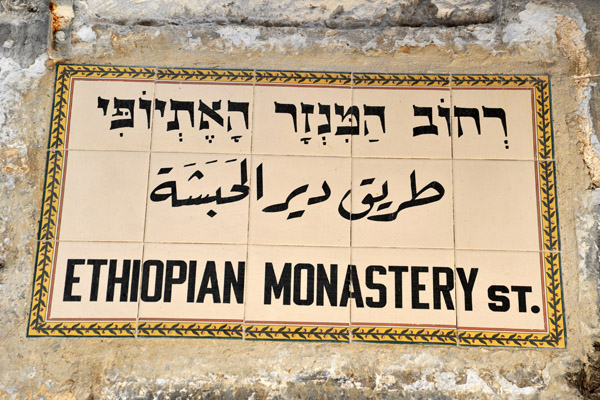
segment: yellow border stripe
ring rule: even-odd
[[[383,86],[406,87],[440,87],[449,88],[450,76],[441,74],[437,75],[429,74],[392,74],[358,73],[353,73],[353,85],[358,87],[365,86]]]
[[[319,85],[342,86],[351,87],[352,77],[350,73],[328,72],[313,72],[291,71],[274,71],[256,70],[256,83],[261,84],[263,83],[297,85]]]
[[[58,211],[60,196],[60,191],[62,184],[62,173],[64,158],[64,151],[52,150],[47,153],[47,165],[46,178],[43,192],[42,211],[38,239],[44,241],[50,241],[55,239],[56,231],[56,226],[58,218]]]
[[[50,322],[46,322],[34,327],[30,326],[28,332],[29,336],[47,336],[70,337],[131,337],[135,335],[135,322]]]
[[[547,79],[547,77],[538,75],[486,75],[484,74],[480,75],[476,74],[472,75],[454,75],[453,73],[451,81],[451,86],[488,87],[534,87],[540,80]]]
[[[156,76],[156,69],[153,67],[139,67],[117,66],[78,65],[64,65],[66,72],[72,77],[100,78],[148,80],[154,80]]]
[[[456,329],[450,329],[420,328],[384,327],[352,327],[352,341],[377,342],[407,343],[428,344],[456,344]]]
[[[163,68],[159,68],[157,71],[157,81],[195,81],[218,82],[242,82],[253,83],[254,79],[254,70],[222,70],[200,69]]]
[[[270,325],[245,325],[245,340],[279,340],[302,341],[324,341],[349,342],[349,327],[313,326]]]
[[[242,339],[243,335],[243,326],[241,323],[237,324],[214,322],[216,323],[201,323],[179,322],[148,322],[140,321],[138,325],[138,331],[137,335],[140,337],[185,337],[208,338],[215,338]]]
[[[550,335],[545,333],[540,334],[526,333],[498,332],[466,331],[459,331],[459,345],[468,346],[483,346],[506,347],[544,348],[564,348],[564,340],[554,341]]]

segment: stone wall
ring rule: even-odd
[[[358,398],[573,398],[584,392],[592,399],[596,388],[594,344],[600,332],[598,309],[598,213],[600,177],[600,144],[595,133],[600,109],[596,94],[600,70],[600,5],[593,0],[562,1],[522,0],[384,0],[335,2],[330,0],[241,1],[87,0],[59,1],[53,6],[34,0],[0,0],[0,281],[0,398],[64,398],[68,399],[119,398]],[[550,74],[552,78],[552,103],[557,166],[563,274],[568,342],[565,350],[482,348],[362,344],[246,342],[221,340],[74,338],[26,338],[33,271],[55,68],[58,62],[123,65],[386,72]]]

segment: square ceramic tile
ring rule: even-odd
[[[219,243],[246,243],[248,228],[248,199],[250,192],[250,182],[249,177],[251,166],[249,157],[243,155],[227,154],[193,154],[171,153],[152,153],[151,157],[145,241],[150,242]]]
[[[138,306],[138,286],[143,244],[137,243],[58,242],[55,249],[55,258],[51,276],[50,292],[47,321],[136,321]]]
[[[253,113],[252,95],[253,91],[253,83],[180,82],[156,81],[156,97],[154,103],[154,119],[152,145],[152,151],[196,153],[249,153],[250,149]]]
[[[61,210],[60,210],[58,239],[73,241],[143,241],[149,158],[149,153],[135,152],[79,151],[70,150],[66,152],[63,173]]]
[[[536,162],[530,161],[464,160],[454,160],[454,188],[456,249],[520,250],[537,251],[541,250],[541,242],[538,203],[537,174]]]
[[[351,154],[355,157],[425,158],[451,158],[450,115],[451,106],[449,89],[380,87],[359,87],[353,87],[353,103],[360,110],[362,119],[359,123],[359,135],[354,137]]]
[[[472,251],[456,250],[456,281],[463,290],[457,290],[457,323],[460,330],[484,330],[531,332],[547,332],[547,315],[545,281],[543,254],[538,252]]]
[[[154,82],[150,80],[104,79],[72,78],[72,81],[65,148],[79,150],[113,150],[146,151],[150,148],[150,141],[152,122],[152,106],[154,95]]]
[[[352,263],[357,269],[357,286],[359,290],[354,287],[355,297],[352,301],[351,320],[353,326],[386,326],[423,327],[447,329],[456,328],[456,291],[458,287],[454,272],[454,254],[452,250],[428,249],[352,248]]]
[[[352,193],[340,204],[340,210],[352,219],[352,246],[369,247],[449,248],[453,247],[452,181],[452,160],[382,159],[366,159],[353,159],[352,182]],[[348,212],[352,203],[352,213]]]
[[[350,319],[350,304],[351,294],[348,279],[349,274],[350,248],[297,247],[291,246],[257,246],[251,245],[248,249],[248,279],[245,315],[246,325],[294,325],[298,326],[309,325],[348,326]]]
[[[142,268],[140,294],[139,321],[180,321],[234,323],[242,324],[244,315],[244,295],[246,272],[246,245],[212,245],[162,244],[146,244],[144,248],[144,262]]]
[[[254,119],[252,148],[253,154],[350,156],[352,137],[358,134],[357,117],[360,118],[360,110],[352,106],[352,94],[350,86],[272,85],[256,84],[254,95],[255,118]]]
[[[452,87],[453,123],[453,155],[455,159],[516,159],[531,160],[537,158],[536,147],[537,140],[536,129],[535,93],[533,88],[459,88]]]
[[[290,156],[253,156],[252,181],[254,190],[251,196],[249,231],[249,244],[276,244],[350,247],[350,221],[340,213],[340,208],[350,190],[351,164],[350,158]]]

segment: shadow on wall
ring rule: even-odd
[[[587,362],[581,367],[579,371],[567,375],[567,380],[571,386],[575,387],[586,400],[600,400],[600,342],[596,342],[593,347],[595,348],[588,356]]]

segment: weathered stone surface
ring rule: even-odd
[[[342,28],[347,29],[374,26],[403,26],[464,25],[491,22],[497,17],[498,3],[491,0],[403,0],[399,1],[381,0],[367,2],[355,0],[336,3],[326,0],[307,1],[299,0],[250,2],[232,2],[224,0],[213,0],[205,2],[193,2],[187,1],[165,2],[161,0],[153,0],[123,4],[117,1],[104,1],[92,0],[75,2],[76,8],[79,12],[92,20],[122,24],[136,24],[149,25],[215,23],[229,25],[284,26],[306,27],[327,26],[331,28]]]
[[[0,2],[0,57],[9,58],[20,65],[21,68],[25,68],[31,64],[39,55],[45,51],[46,47],[48,31],[48,8],[40,1],[10,0],[5,0]]]
[[[28,14],[33,14],[37,13],[41,11],[45,8],[44,2],[40,0],[4,0],[0,2],[0,10],[3,14],[3,17],[16,16],[22,17]]]

